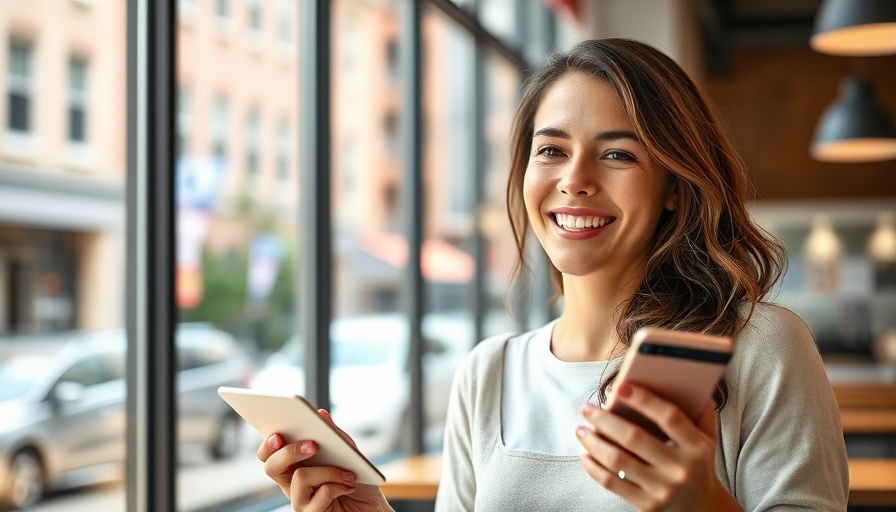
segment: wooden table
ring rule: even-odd
[[[896,435],[896,385],[891,384],[833,384],[833,389],[840,411],[843,430],[845,435],[860,434],[873,434]]]
[[[380,468],[388,480],[382,487],[383,492],[388,500],[435,500],[441,472],[441,454],[430,454],[406,458],[385,465]],[[849,505],[896,505],[896,459],[849,459],[850,485]]]
[[[896,459],[849,459],[850,486],[849,505],[896,505]]]
[[[379,468],[386,478],[386,482],[381,488],[386,498],[390,500],[394,499],[401,500],[435,500],[436,494],[441,473],[441,454],[429,454],[409,457],[386,464]]]

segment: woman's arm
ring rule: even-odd
[[[742,335],[730,369],[732,394],[721,414],[723,430],[726,424],[736,426],[737,430],[723,432],[722,446],[726,453],[725,464],[732,490],[745,510],[764,510],[800,507],[817,511],[842,511],[846,509],[848,496],[848,465],[839,412],[823,363],[810,330],[796,314],[782,307],[765,305],[758,307],[751,323]]]

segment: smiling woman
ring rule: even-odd
[[[564,305],[560,317],[530,332],[492,336],[478,344],[461,364],[452,386],[444,442],[443,465],[435,510],[642,510],[675,509],[699,511],[756,510],[793,506],[829,511],[844,511],[848,489],[846,454],[837,406],[811,333],[795,313],[764,301],[785,263],[782,245],[751,221],[746,209],[747,175],[704,97],[674,61],[656,49],[631,39],[607,39],[580,42],[567,53],[556,55],[528,78],[514,123],[507,203],[522,267],[526,233],[531,226],[546,254]],[[640,383],[616,378],[633,332],[646,325],[732,337],[736,350],[723,378],[695,418]],[[258,448],[267,474],[279,484],[297,510],[389,510],[381,491],[354,482],[354,476],[331,467],[291,469],[316,452],[313,440],[287,445],[275,434]],[[666,443],[624,415],[603,409],[609,392],[620,410],[634,411],[661,430]]]

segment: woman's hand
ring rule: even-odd
[[[715,472],[715,455],[718,439],[716,416],[712,400],[707,401],[695,425],[678,407],[643,388],[622,382],[616,392],[626,405],[638,411],[665,432],[670,440],[664,442],[637,425],[617,415],[588,404],[583,405],[581,412],[592,428],[585,426],[577,427],[576,434],[586,451],[582,456],[582,465],[590,476],[604,487],[625,499],[641,511],[714,511],[741,510],[735,500],[722,485]]]
[[[263,462],[266,474],[274,480],[290,500],[293,510],[298,512],[371,512],[392,511],[378,486],[357,483],[355,473],[335,467],[299,467],[300,463],[314,455],[319,447],[314,441],[306,440],[286,445],[280,435],[274,434],[264,441],[258,449],[258,458]],[[333,423],[332,419],[325,410],[319,409],[321,416],[338,430],[341,435],[354,445],[354,441]]]

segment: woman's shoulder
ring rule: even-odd
[[[808,342],[813,348],[817,350],[812,333],[806,323],[795,311],[776,303],[763,302],[755,304],[751,311],[747,308],[744,313],[749,315],[746,324],[736,339],[736,343],[748,344],[758,348],[771,344],[776,346],[783,345],[804,345]]]
[[[732,367],[740,366],[754,373],[761,373],[765,371],[776,373],[795,366],[805,367],[820,364],[820,356],[814,336],[799,314],[784,306],[773,303],[757,303],[740,333],[735,337],[735,349]]]

